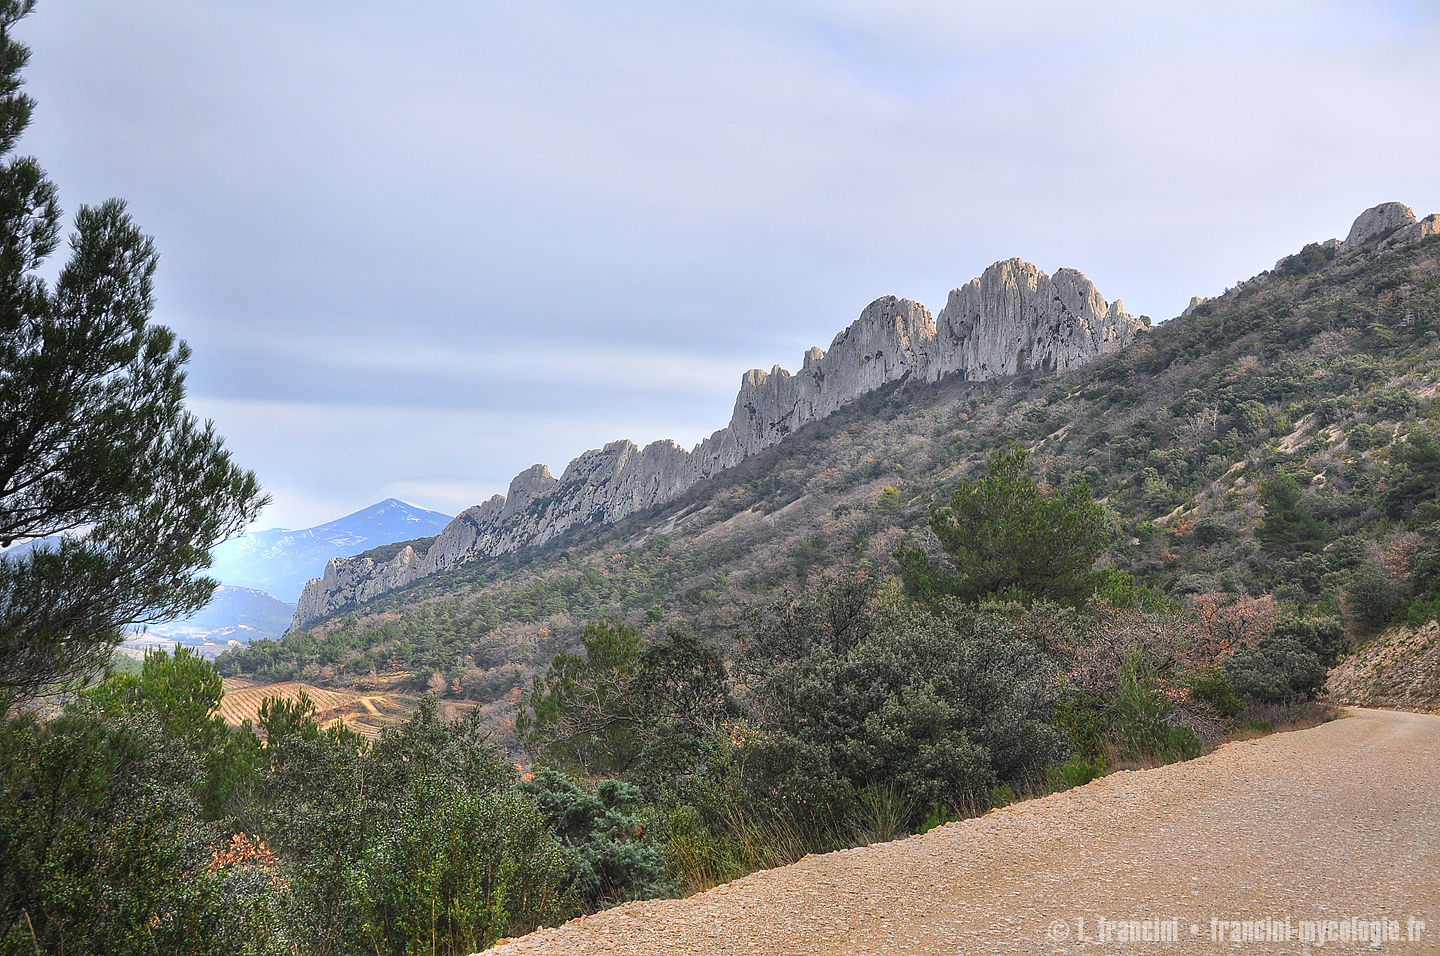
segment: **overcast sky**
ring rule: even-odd
[[[1020,256],[1048,271],[1075,266],[1131,312],[1163,319],[1313,241],[1343,235],[1364,207],[1397,199],[1424,215],[1440,209],[1440,31],[1434,2],[1157,4],[1153,3],[757,2],[249,2],[43,0],[18,33],[34,49],[27,84],[40,106],[21,148],[36,155],[58,183],[65,210],[120,195],[161,250],[157,315],[193,345],[190,399],[276,499],[257,526],[307,527],[393,495],[452,514],[497,492],[535,461],[560,471],[575,454],[618,438],[695,442],[726,423],[743,370],[777,363],[795,370],[806,347],[824,346],[876,296],[896,293],[938,310],[948,292],[998,259]]]

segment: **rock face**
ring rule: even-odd
[[[1348,253],[1358,249],[1370,240],[1400,228],[1416,224],[1416,216],[1409,207],[1397,202],[1387,202],[1367,209],[1355,220],[1347,237],[1340,246],[1340,253]]]
[[[381,565],[363,557],[330,560],[323,576],[304,587],[291,628],[297,630],[340,610],[464,562],[546,543],[579,524],[612,522],[678,497],[688,488],[783,440],[787,435],[885,384],[909,378],[929,383],[955,373],[969,380],[983,380],[1029,370],[1063,372],[1128,344],[1145,325],[1125,313],[1119,300],[1108,303],[1079,271],[1061,268],[1053,277],[1017,258],[992,264],[982,276],[951,292],[937,319],[917,302],[894,297],[877,299],[825,349],[810,348],[799,372],[750,370],[743,376],[729,424],[689,451],[668,440],[639,448],[626,439],[577,456],[557,480],[544,465],[535,465],[512,480],[507,496],[497,496],[458,515],[423,555],[409,548]]]

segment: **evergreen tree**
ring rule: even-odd
[[[1440,491],[1440,445],[1429,433],[1418,431],[1406,437],[1405,441],[1396,443],[1391,452],[1391,466],[1386,489],[1382,497],[1382,503],[1389,517],[1411,520],[1418,524],[1430,523],[1440,519],[1440,510],[1435,502]]]
[[[0,545],[34,542],[25,555],[0,556],[0,695],[23,698],[91,671],[108,658],[127,624],[164,620],[192,612],[207,604],[216,583],[202,576],[212,545],[245,526],[265,503],[253,474],[233,465],[219,435],[184,409],[184,370],[190,351],[169,329],[150,323],[157,256],[152,240],[137,229],[119,199],[77,210],[68,259],[51,287],[37,272],[58,245],[61,215],[55,186],[33,158],[13,156],[16,142],[30,120],[34,102],[19,89],[29,50],[11,37],[12,28],[33,9],[33,0],[0,0],[0,334]]]
[[[1277,471],[1272,477],[1261,483],[1258,496],[1266,511],[1258,531],[1258,536],[1267,549],[1281,555],[1291,556],[1318,551],[1324,546],[1328,537],[1325,526],[1315,517],[1311,508],[1303,499],[1303,490],[1294,478],[1284,471]]]
[[[989,595],[1017,591],[1033,598],[1045,598],[1068,603],[1079,602],[1093,592],[1098,581],[1092,567],[1108,542],[1103,508],[1092,500],[1088,485],[1073,483],[1062,497],[1045,493],[1027,473],[1028,452],[1013,441],[990,454],[985,475],[977,481],[962,480],[952,494],[950,506],[933,509],[929,524],[949,555],[954,572],[934,572],[923,550],[906,546],[896,551],[907,593],[924,599],[950,594],[971,602]]]

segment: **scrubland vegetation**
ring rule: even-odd
[[[19,952],[187,951],[357,953],[470,952],[502,936],[630,899],[685,893],[811,853],[925,830],[1015,799],[1077,785],[1111,770],[1191,758],[1223,740],[1321,720],[1327,669],[1389,623],[1429,621],[1440,606],[1440,447],[1434,442],[1440,299],[1436,241],[1368,259],[1305,265],[1255,279],[1073,376],[893,386],[856,403],[660,510],[502,559],[459,567],[300,634],[203,661],[158,657],[79,694],[49,720],[10,710],[0,742],[0,859],[5,859],[4,950]],[[217,721],[220,673],[352,689],[405,673],[416,709],[371,740],[315,721],[305,699],[266,703],[253,727]]]

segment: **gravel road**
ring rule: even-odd
[[[905,840],[807,858],[791,866],[760,872],[688,899],[633,903],[499,945],[489,953],[724,954],[1017,954],[1386,952],[1440,955],[1440,716],[1357,709],[1314,729],[1229,744],[1202,758],[1154,770],[1115,773],[1084,787],[999,810]],[[1323,946],[1302,938],[1308,931],[1326,938]],[[1377,929],[1383,938],[1377,947],[1367,942]]]

